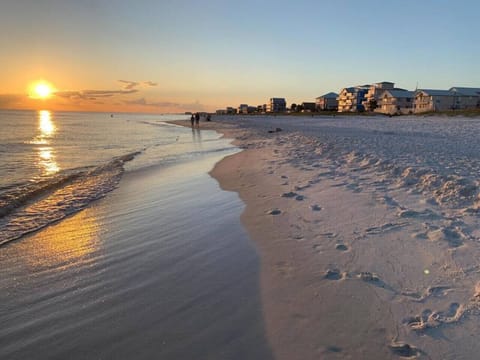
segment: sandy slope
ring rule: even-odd
[[[480,254],[477,210],[478,188],[469,178],[440,175],[409,163],[397,164],[392,159],[376,157],[363,142],[363,152],[337,150],[338,138],[330,141],[292,131],[270,132],[275,128],[267,125],[235,127],[232,123],[213,122],[201,124],[218,130],[235,139],[244,151],[221,161],[212,172],[224,189],[238,192],[247,206],[241,220],[258,246],[262,263],[261,280],[263,308],[268,338],[278,359],[383,359],[392,358],[473,359],[480,350],[475,334],[480,330],[478,313],[480,282],[478,259]]]

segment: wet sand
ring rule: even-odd
[[[0,280],[0,359],[268,359],[272,358],[264,333],[258,282],[259,264],[257,254],[239,220],[243,205],[235,193],[222,191],[207,172],[221,156],[163,168],[127,173],[116,190],[90,207],[46,229],[2,247],[0,253],[2,272]]]
[[[233,117],[200,124],[205,128],[213,128],[234,139],[244,151],[221,160],[212,172],[224,189],[237,192],[246,205],[241,220],[259,249],[261,264],[260,283],[267,338],[277,359],[396,359],[400,358],[473,359],[480,349],[475,337],[479,330],[480,278],[478,260],[479,252],[478,185],[468,177],[460,174],[478,166],[478,159],[472,156],[468,146],[460,147],[455,134],[476,125],[475,120],[458,120],[459,126],[444,131],[452,131],[453,140],[439,142],[436,134],[419,136],[418,129],[406,135],[405,124],[377,123],[381,126],[399,128],[352,131],[341,123],[333,130],[315,128],[315,123],[294,118]],[[444,154],[433,151],[429,159],[439,169],[452,157],[452,165],[458,166],[451,175],[445,170],[446,175],[425,166],[424,151],[396,153],[408,140],[420,148],[428,141],[447,147]],[[379,158],[372,147],[383,142],[386,156]],[[337,145],[343,142],[364,151],[343,151]],[[441,125],[446,119],[432,119],[433,124]],[[418,126],[415,118],[410,121],[413,127]]]

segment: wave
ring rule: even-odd
[[[25,184],[16,189],[4,192],[0,197],[0,246],[20,238],[29,233],[34,232],[77,212],[85,208],[92,202],[101,198],[116,188],[124,172],[124,164],[132,160],[142,152],[136,151],[115,158],[103,165],[72,170],[45,181]]]

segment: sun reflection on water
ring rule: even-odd
[[[48,137],[52,136],[55,132],[56,128],[52,120],[51,112],[47,110],[42,110],[40,111],[39,112],[39,128],[43,137]]]
[[[38,126],[39,134],[30,142],[35,145],[49,145],[51,139],[55,134],[57,129],[52,119],[52,113],[47,110],[42,110],[38,112]],[[44,146],[37,149],[38,155],[38,163],[41,169],[43,175],[51,175],[56,173],[61,170],[55,159],[55,149],[50,146]]]
[[[100,227],[95,208],[88,208],[64,220],[37,233],[27,240],[19,242],[19,250],[23,255],[21,257],[27,260],[29,266],[38,269],[49,268],[63,269],[84,264],[98,248]]]
[[[39,163],[43,170],[45,176],[46,175],[51,175],[57,173],[60,169],[55,160],[55,156],[53,153],[53,149],[50,147],[41,147],[43,148],[39,148]]]

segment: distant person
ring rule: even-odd
[[[191,126],[193,129],[194,125],[195,117],[193,113],[191,116],[191,120],[190,118],[191,122]]]
[[[206,121],[211,121],[211,116],[209,113],[206,118]]]
[[[200,114],[197,112],[195,115],[195,123],[198,128],[199,126]]]

